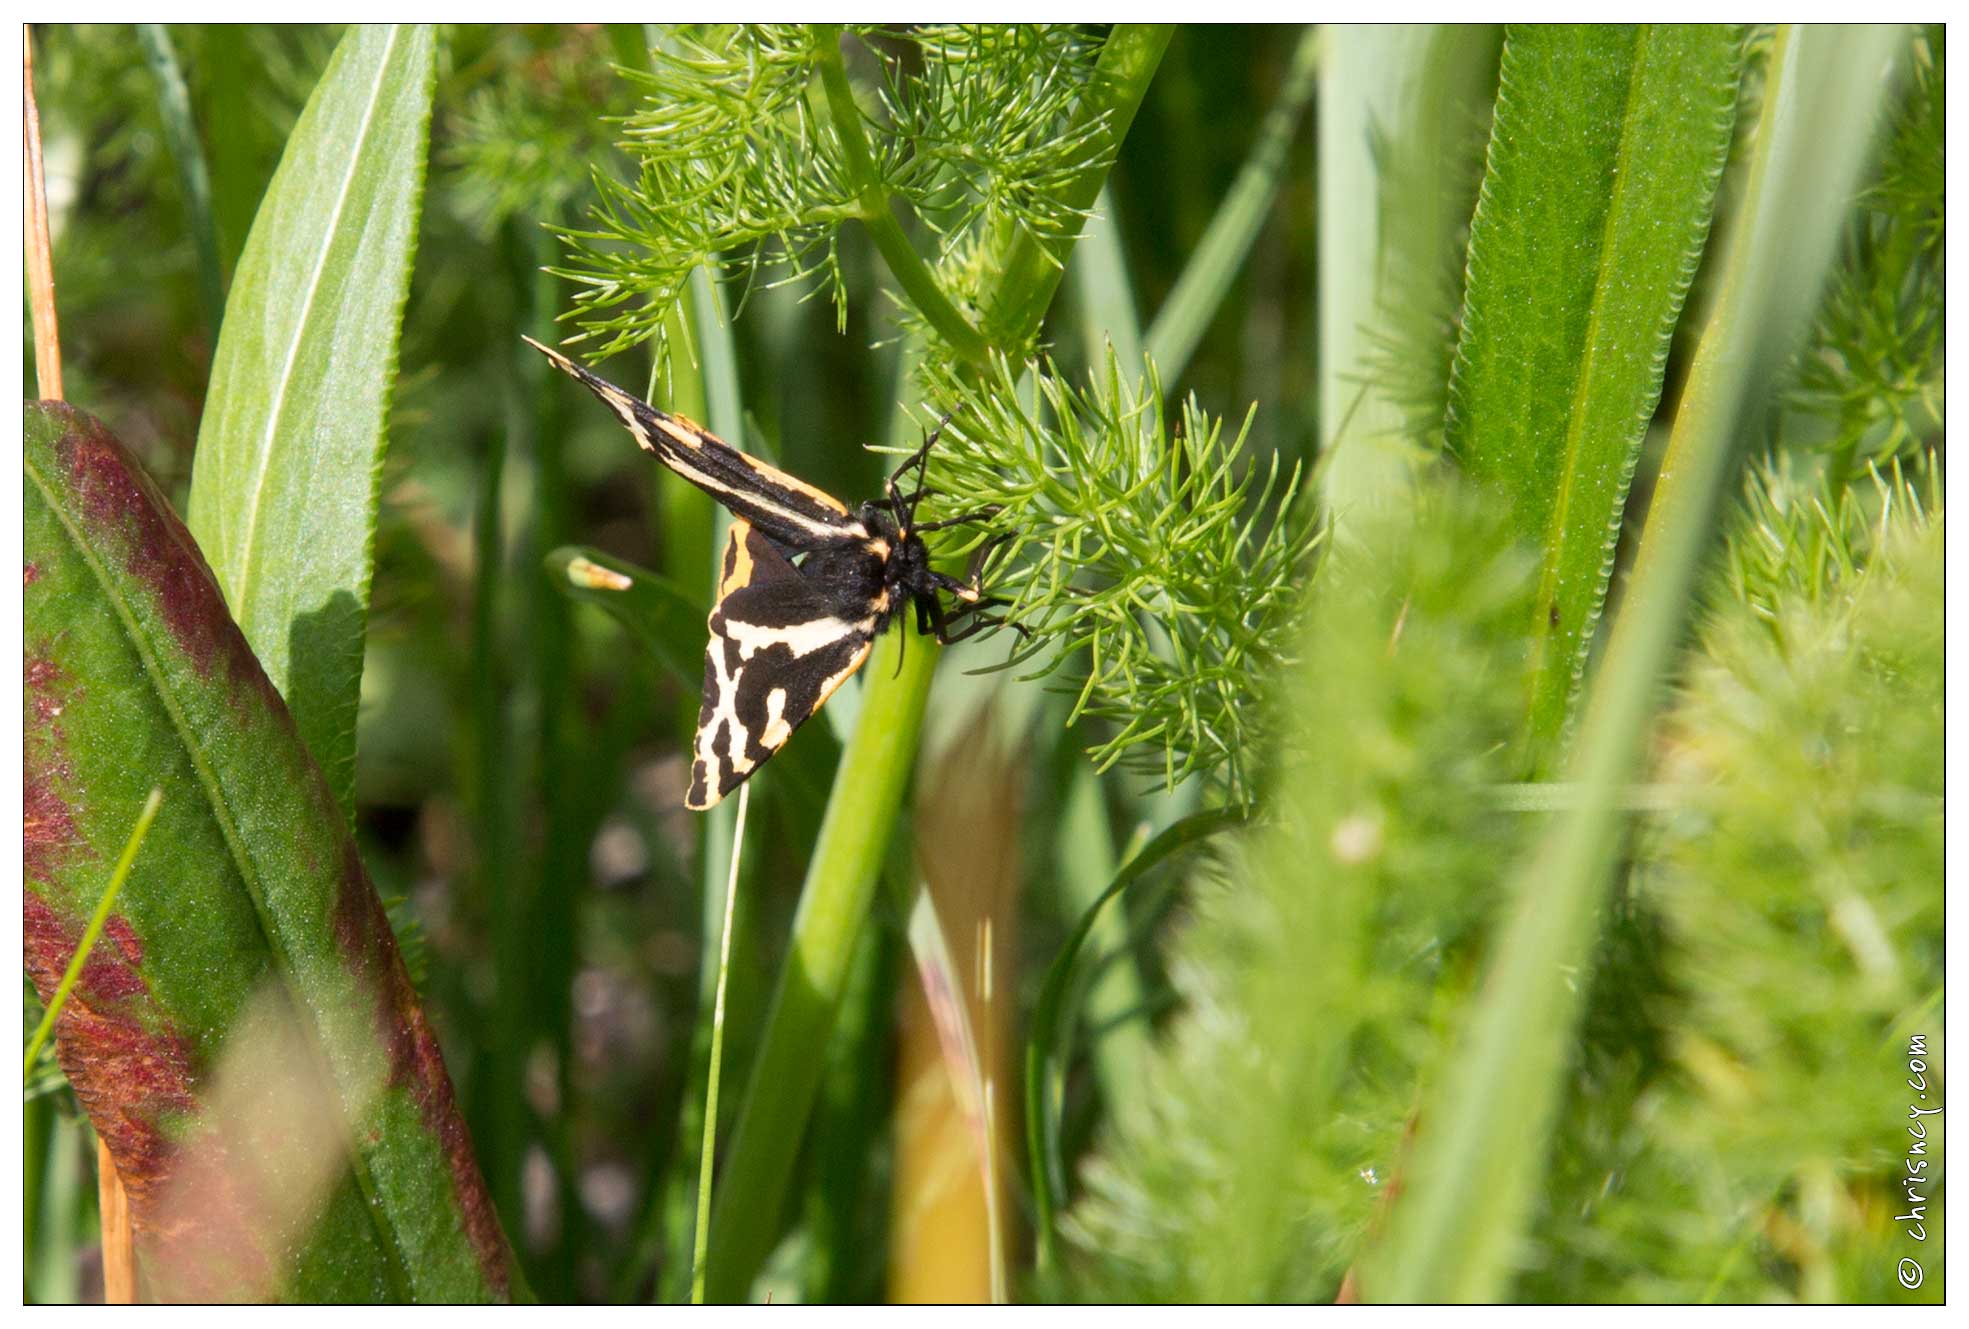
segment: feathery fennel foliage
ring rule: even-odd
[[[1821,656],[1830,646],[1826,626],[1848,612],[1876,557],[1938,519],[1942,500],[1932,455],[1839,491],[1803,459],[1782,455],[1750,472],[1726,550],[1705,585],[1707,629],[1691,681],[1673,722],[1682,744],[1654,787],[1673,810],[1638,841],[1632,884],[1613,904],[1553,1150],[1554,1170],[1529,1247],[1539,1255],[1521,1274],[1513,1295],[1531,1301],[1624,1298],[1753,1300],[1804,1295],[1777,1262],[1742,1257],[1753,1248],[1734,1235],[1757,1221],[1748,1205],[1717,1217],[1736,1181],[1714,1186],[1697,1159],[1663,1148],[1663,1105],[1691,1092],[1680,1063],[1693,1039],[1707,1037],[1691,1004],[1691,951],[1792,975],[1792,965],[1818,971],[1818,932],[1800,923],[1791,942],[1767,927],[1734,940],[1719,936],[1692,947],[1686,917],[1659,888],[1665,844],[1670,858],[1694,852],[1697,840],[1737,820],[1737,799],[1760,814],[1766,835],[1794,837],[1781,851],[1767,838],[1756,852],[1774,855],[1757,868],[1796,881],[1797,862],[1826,837],[1817,815],[1773,821],[1771,797],[1791,797],[1833,750],[1825,725],[1840,723],[1837,710],[1823,711],[1807,730],[1781,728],[1773,702],[1796,672],[1774,662]],[[1763,742],[1784,733],[1793,782],[1781,796],[1722,772],[1690,790],[1685,745],[1710,733],[1714,713],[1691,710],[1704,680],[1719,678],[1727,655],[1738,675],[1732,687],[1752,686],[1760,695],[1754,705],[1734,709],[1731,731],[1763,725]],[[1681,879],[1685,900],[1719,919],[1724,908],[1706,897],[1726,878]],[[1836,743],[1859,754],[1876,750],[1878,734],[1853,730]],[[1827,799],[1877,797],[1839,783],[1816,792],[1807,808]],[[1765,663],[1747,677],[1740,662],[1761,633]],[[1849,1282],[1838,1296],[1888,1299],[1884,1282],[1865,1293]],[[1897,857],[1910,837],[1902,830],[1900,844],[1874,843],[1865,853]],[[1919,677],[1901,679],[1921,714]],[[1754,855],[1735,865],[1730,878],[1740,888]],[[1762,1287],[1743,1282],[1761,1269],[1772,1280]],[[1881,1070],[1876,1083],[1891,1087],[1896,1078]],[[1882,1121],[1878,1099],[1865,1109]],[[1938,932],[1914,945],[1938,945]]]
[[[1710,597],[1715,606],[1739,605],[1768,627],[1778,645],[1784,646],[1785,609],[1799,602],[1818,607],[1830,596],[1844,595],[1884,539],[1889,524],[1902,509],[1941,512],[1940,454],[1924,451],[1904,465],[1897,457],[1871,472],[1868,480],[1855,485],[1836,484],[1830,476],[1802,474],[1800,462],[1781,453],[1750,472],[1726,558],[1722,560]]]
[[[1827,462],[1837,487],[1862,472],[1867,462],[1908,456],[1939,434],[1943,412],[1945,173],[1944,37],[1939,27],[1930,27],[1914,42],[1907,85],[1884,150],[1878,179],[1864,194],[1800,369],[1794,407],[1831,422]]]
[[[596,31],[555,31],[553,44],[517,62],[524,77],[491,79],[470,92],[452,124],[445,156],[453,171],[454,206],[485,239],[510,218],[554,218],[587,192],[609,145],[605,112],[627,108],[625,85],[606,65],[608,49]],[[516,47],[525,45],[518,34],[501,33],[502,42]]]
[[[652,69],[621,71],[642,90],[641,106],[623,122],[621,145],[637,163],[634,180],[597,177],[602,196],[588,228],[568,231],[569,263],[559,274],[580,284],[577,321],[607,352],[654,339],[659,363],[668,363],[666,322],[693,269],[714,262],[744,291],[760,281],[810,281],[830,297],[845,328],[847,289],[839,253],[841,224],[861,221],[910,297],[908,308],[975,358],[983,349],[961,307],[978,288],[984,243],[1009,225],[1045,242],[1072,234],[1082,214],[1060,201],[1058,188],[1106,151],[1100,126],[1073,119],[1101,44],[1069,25],[854,27],[851,47],[832,25],[748,25],[675,35],[673,47],[651,52]],[[940,272],[934,277],[903,234],[893,207],[899,202],[935,237]],[[877,95],[857,99],[848,80],[849,58],[880,76]]]
[[[1268,781],[1277,821],[1250,836],[1195,893],[1195,919],[1175,944],[1170,965],[1186,1009],[1157,1047],[1137,1099],[1113,1115],[1085,1179],[1087,1192],[1062,1223],[1076,1251],[1066,1292],[1098,1301],[1330,1300],[1399,1171],[1402,1135],[1437,1047],[1446,1000],[1468,984],[1472,945],[1495,897],[1496,864],[1510,861],[1533,820],[1500,811],[1490,788],[1508,775],[1507,753],[1518,722],[1511,700],[1522,677],[1529,566],[1473,494],[1426,490],[1420,513],[1364,527],[1362,545],[1335,545],[1313,590],[1303,643],[1311,664],[1294,672],[1278,699],[1298,740]]]
[[[1233,436],[1191,396],[1171,421],[1153,363],[1140,380],[1122,374],[1111,349],[1106,365],[1083,389],[1060,376],[1049,361],[1028,366],[1032,387],[1025,392],[1002,358],[970,391],[947,370],[930,399],[963,400],[962,412],[946,425],[935,476],[934,512],[1002,507],[987,583],[1012,602],[1006,613],[1032,635],[1014,660],[1041,659],[1040,675],[1071,663],[1077,696],[1073,716],[1102,720],[1107,734],[1091,754],[1103,770],[1126,755],[1172,785],[1201,772],[1220,780],[1231,802],[1252,801],[1252,766],[1266,747],[1261,710],[1250,703],[1255,681],[1272,675],[1294,655],[1301,590],[1320,531],[1310,505],[1299,501],[1299,472],[1282,473],[1276,453],[1262,471],[1240,457],[1251,414]]]
[[[1657,823],[1644,848],[1644,887],[1668,920],[1670,978],[1682,998],[1670,1036],[1671,1070],[1643,1101],[1649,1148],[1629,1164],[1588,1231],[1619,1280],[1607,1292],[1638,1299],[1940,1301],[1941,1178],[1923,1177],[1929,1241],[1915,1243],[1900,1221],[1914,1090],[1905,1084],[1909,1036],[1925,1034],[1930,1068],[1942,1068],[1942,517],[1917,488],[1888,481],[1874,513],[1859,504],[1798,511],[1851,560],[1794,563],[1793,587],[1764,612],[1726,602],[1715,611],[1673,719],[1661,775],[1681,790],[1679,809]],[[1895,1285],[1896,1262],[1902,1255],[1923,1258],[1928,1281],[1913,1293]],[[1939,1116],[1928,1116],[1927,1159],[1940,1159]]]

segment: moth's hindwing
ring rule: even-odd
[[[866,607],[845,608],[822,588],[806,580],[771,541],[744,519],[733,522],[725,549],[717,603],[708,619],[710,635],[687,807],[700,811],[715,805],[785,744],[790,735],[864,662],[872,648],[878,616]]]

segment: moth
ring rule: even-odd
[[[919,525],[914,516],[925,493],[924,469],[943,424],[887,478],[884,500],[866,502],[853,512],[837,498],[738,450],[683,416],[659,410],[535,340],[524,339],[608,406],[643,449],[727,508],[734,517],[722,556],[714,606],[709,615],[705,674],[686,807],[707,810],[756,772],[867,659],[876,640],[899,615],[913,607],[918,631],[948,645],[1006,620],[982,611],[1007,602],[983,592],[976,572],[965,582],[932,569],[923,534],[989,519],[996,507]],[[914,468],[914,490],[905,495],[899,481]],[[946,610],[944,593],[960,603]]]

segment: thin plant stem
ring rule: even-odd
[[[32,64],[32,28],[23,29],[24,218],[28,283],[36,357],[37,394],[41,400],[64,400],[55,299],[55,291],[40,130]]]
[[[1116,151],[1125,139],[1175,28],[1172,24],[1119,24],[1110,31],[1096,64],[1093,80],[1066,133],[1076,135],[1099,122],[1107,145],[1055,192],[1062,206],[1083,212],[1093,206],[1111,170]],[[1018,349],[1037,332],[1065,271],[1065,258],[1079,238],[1077,227],[1042,241],[1026,228],[1009,223],[991,299],[987,302],[986,335],[1001,352]]]
[[[43,400],[64,400],[53,268],[40,128],[32,65],[32,27],[23,26],[24,235],[28,290],[35,344],[37,395]],[[135,1299],[134,1251],[126,1193],[107,1145],[97,1137],[98,1193],[105,1304],[132,1304]],[[51,1002],[44,1024],[50,1029],[103,925],[128,864],[119,860],[120,874],[113,874],[110,888]],[[30,1047],[26,1063],[30,1065],[47,1033],[38,1030],[37,1043]],[[152,816],[162,791],[154,790],[146,811]],[[148,830],[148,816],[139,814],[140,831]],[[135,846],[126,846],[125,859],[134,857]]]
[[[99,1135],[97,1141],[99,1223],[101,1241],[104,1305],[130,1305],[136,1303],[136,1288],[133,1239],[127,1194],[107,1144]]]
[[[105,890],[27,1046],[24,1061],[24,1077],[31,1071],[106,924],[108,917],[129,874],[136,855],[146,837],[160,807],[163,795],[162,789],[153,787],[114,867]]]
[[[1177,380],[1230,289],[1269,215],[1282,179],[1288,151],[1316,87],[1323,36],[1318,25],[1307,25],[1302,31],[1284,81],[1262,125],[1252,151],[1148,330],[1146,347],[1166,383]]]
[[[930,270],[904,234],[893,210],[893,197],[877,175],[841,53],[841,25],[815,24],[821,79],[830,115],[846,156],[849,175],[857,189],[859,215],[889,269],[913,304],[961,358],[976,365],[985,361],[989,347],[981,334],[950,301]]]
[[[742,1296],[770,1249],[791,1166],[819,1083],[822,1049],[833,1029],[855,940],[868,910],[916,751],[938,647],[927,639],[915,643],[900,661],[885,640],[867,665],[862,712],[840,761],[795,917],[789,958],[776,983],[737,1123],[732,1156],[713,1210],[717,1252],[707,1280],[722,1300]],[[1020,347],[1035,335],[1061,279],[1077,231],[1042,249],[1024,228],[998,238],[985,270],[993,272],[990,326],[1002,336],[997,349]],[[1077,123],[1099,118],[1113,144],[1124,138],[1171,36],[1168,25],[1121,25],[1109,34]],[[1113,156],[1106,154],[1059,187],[1060,199],[1075,208],[1090,208],[1106,178]]]
[[[1058,1145],[1058,1115],[1066,1076],[1055,1055],[1064,1043],[1065,1018],[1070,1009],[1065,999],[1080,951],[1108,903],[1177,850],[1190,843],[1245,823],[1245,814],[1239,809],[1214,809],[1195,814],[1171,825],[1126,860],[1104,891],[1088,907],[1050,965],[1034,1013],[1026,1049],[1025,1106],[1028,1158],[1032,1178],[1037,1267],[1043,1276],[1056,1268],[1055,1215],[1066,1202],[1066,1181]]]
[[[705,1275],[709,1240],[726,997],[729,976],[731,936],[743,838],[751,787],[749,782],[740,786],[737,811],[733,824],[729,869],[722,921],[705,1102],[693,1260],[692,1303],[700,1306],[705,1300]]]

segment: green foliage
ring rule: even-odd
[[[1146,333],[1146,354],[1171,380],[1182,374],[1206,328],[1241,271],[1258,232],[1272,213],[1275,198],[1285,178],[1288,154],[1301,119],[1314,94],[1325,36],[1310,24],[1301,33],[1285,77],[1238,178],[1224,198],[1191,259]]]
[[[1895,461],[1871,474],[1871,483],[1853,486],[1835,484],[1831,476],[1807,479],[1796,459],[1779,455],[1751,471],[1729,546],[1709,598],[1727,606],[1737,606],[1763,621],[1781,646],[1785,602],[1818,605],[1831,596],[1843,594],[1871,558],[1885,523],[1905,508],[1941,511],[1939,453],[1918,457],[1911,472]]]
[[[565,215],[568,205],[590,193],[596,171],[608,171],[609,113],[626,114],[629,100],[624,82],[608,64],[608,47],[597,30],[548,30],[547,44],[540,50],[524,34],[503,30],[474,66],[481,71],[470,91],[457,90],[462,99],[445,153],[457,208],[480,235],[489,238],[499,226],[515,219],[525,224]]]
[[[1883,62],[1871,55],[1896,41],[1893,30],[1868,30],[1858,51],[1827,30],[1792,27],[1777,38],[1741,214],[1720,257],[1723,284],[1697,344],[1635,560],[1569,759],[1570,800],[1510,874],[1510,901],[1441,1082],[1430,1089],[1415,1150],[1415,1179],[1362,1279],[1370,1295],[1387,1300],[1489,1300],[1505,1296],[1522,1259],[1520,1242],[1548,1169],[1564,1070],[1573,1057],[1577,1024],[1607,898],[1622,863],[1624,791],[1642,767],[1663,681],[1675,670],[1706,548],[1732,493],[1745,423],[1763,418],[1798,339],[1843,214],[1863,168]]]
[[[430,189],[418,200],[397,381],[386,355],[348,400],[389,402],[389,462],[315,484],[332,529],[276,550],[343,566],[373,533],[375,603],[329,664],[346,700],[363,650],[352,840],[323,785],[297,812],[281,763],[307,765],[245,647],[204,675],[183,656],[131,668],[131,641],[176,630],[138,601],[127,622],[42,607],[94,557],[126,586],[182,561],[123,565],[121,535],[95,529],[27,586],[29,794],[53,788],[90,817],[75,836],[30,803],[28,846],[80,856],[29,893],[74,940],[145,789],[165,775],[165,809],[61,1020],[104,1014],[183,1018],[197,1083],[117,1115],[202,1139],[248,968],[281,975],[276,941],[304,959],[286,1005],[426,1067],[435,1040],[379,1038],[382,1006],[344,998],[383,969],[385,926],[369,906],[292,922],[288,904],[363,864],[413,940],[461,1110],[433,1126],[437,1078],[385,1083],[372,1193],[340,1181],[308,1232],[263,1223],[293,1289],[478,1296],[459,1249],[497,1215],[543,1297],[563,1301],[685,1295],[730,818],[679,812],[718,530],[709,498],[656,468],[522,344],[566,311],[591,348],[652,343],[610,375],[850,501],[878,496],[885,461],[948,411],[925,517],[1004,506],[980,525],[931,537],[946,572],[1000,534],[984,576],[1035,639],[882,642],[867,668],[752,786],[732,943],[709,1270],[713,1297],[872,1301],[919,1279],[898,1251],[971,1257],[905,1178],[892,1014],[900,985],[952,979],[906,965],[912,780],[986,794],[1005,819],[916,834],[1015,836],[1021,892],[947,949],[1013,960],[982,973],[964,1074],[990,1080],[1013,1165],[1022,1089],[1039,1090],[1043,1170],[998,1193],[1015,1296],[1912,1299],[1893,1284],[1906,1039],[1924,1031],[1937,1070],[1942,33],[1873,27],[1754,32],[1713,233],[1682,313],[1670,308],[1706,181],[1690,129],[1721,102],[1712,67],[1648,54],[1717,45],[1707,30],[1516,32],[1496,152],[1522,174],[1470,226],[1497,94],[1496,28],[460,26],[435,38]],[[225,279],[340,28],[172,27],[182,97],[127,27],[35,27],[69,389],[182,494],[208,384],[211,277]],[[1523,465],[1526,505],[1572,503],[1592,604],[1613,575],[1582,781],[1522,786],[1526,673],[1544,536],[1437,471],[1553,423],[1609,421],[1601,461],[1633,446],[1664,346],[1653,433],[1619,543],[1612,497]],[[97,1238],[90,1127],[75,1102],[149,1082],[43,1060],[30,1074],[25,1143],[27,1295],[73,1301]],[[1082,911],[1159,833],[1237,821],[1251,828],[1199,868],[1164,864],[1109,905],[1058,986]],[[1469,400],[1531,395],[1444,455],[1450,369],[1460,332],[1499,354]],[[250,834],[209,835],[160,686],[190,699],[193,736]],[[1567,46],[1626,51],[1533,107],[1521,59]],[[254,1085],[338,1089],[284,1071],[331,1060],[272,1041],[244,1058]],[[1011,1052],[1038,1022],[1082,1031],[1027,1087]],[[302,378],[370,361],[387,337],[302,345]],[[1056,1193],[1075,1198],[1050,1261],[1020,1236]],[[490,1200],[459,1205],[462,1147],[418,1171],[468,1126]],[[1004,767],[918,736],[956,730],[1002,739]],[[210,177],[210,223],[179,174],[196,148]],[[1875,108],[1898,112],[1878,166],[1865,157]],[[228,885],[252,869],[279,899],[263,911]],[[339,917],[376,947],[321,953]],[[1318,153],[1292,130],[1316,86]],[[52,529],[30,479],[29,550]],[[320,253],[295,242],[275,256],[300,275]],[[399,1218],[432,1242],[372,1240]],[[59,739],[74,769],[36,774]],[[1732,468],[1769,437],[1747,487]]]
[[[1944,162],[1944,35],[1932,26],[1914,44],[1905,93],[1884,152],[1878,177],[1862,198],[1845,240],[1844,253],[1802,361],[1793,404],[1801,412],[1821,418],[1830,429],[1828,466],[1839,485],[1857,476],[1868,462],[1909,456],[1940,434],[1943,406],[1945,181]]]
[[[1442,452],[1452,369],[1463,305],[1470,223],[1482,182],[1502,32],[1469,24],[1416,30],[1353,28],[1335,36],[1338,59],[1349,63],[1330,113],[1364,120],[1364,144],[1337,166],[1348,178],[1332,179],[1322,201],[1336,235],[1327,240],[1330,266],[1360,257],[1359,270],[1335,277],[1344,287],[1332,297],[1331,378],[1329,416],[1327,446],[1338,450],[1326,486],[1337,507],[1352,504],[1355,476],[1369,465],[1361,456],[1376,449],[1419,462]]]
[[[1100,129],[1071,119],[1101,45],[1071,26],[927,26],[891,32],[872,25],[855,28],[858,48],[882,75],[877,119],[855,99],[831,95],[823,115],[813,84],[831,74],[845,88],[839,34],[825,26],[755,25],[673,36],[672,46],[651,51],[651,69],[623,71],[642,91],[642,105],[623,122],[623,142],[639,173],[627,183],[603,175],[592,227],[568,232],[570,263],[561,274],[583,286],[576,298],[581,326],[610,350],[654,338],[660,364],[668,355],[667,322],[695,268],[715,260],[743,290],[759,281],[816,279],[827,292],[845,329],[847,289],[839,248],[842,223],[857,219],[872,228],[921,313],[933,285],[906,244],[898,250],[892,204],[903,202],[933,235],[957,291],[975,298],[989,244],[1009,225],[1047,241],[1073,235],[1082,214],[1060,200],[1058,186],[1099,159]]]
[[[207,374],[213,333],[208,278],[200,257],[201,236],[169,142],[165,90],[148,64],[135,28],[128,25],[35,26],[35,71],[42,121],[61,316],[65,386],[71,399],[87,401],[117,426],[170,494],[181,494]],[[229,272],[285,137],[334,44],[321,28],[308,26],[184,25],[170,29],[189,94],[192,119],[207,158],[222,269]],[[132,279],[131,255],[143,255],[142,280]]]
[[[935,513],[1003,509],[994,527],[1008,535],[986,577],[995,593],[1013,601],[1006,613],[1031,634],[1020,658],[1042,657],[1047,671],[1071,662],[1082,668],[1073,714],[1103,721],[1103,738],[1092,753],[1102,769],[1129,754],[1171,784],[1200,773],[1220,783],[1235,803],[1253,799],[1250,765],[1265,751],[1260,715],[1250,704],[1253,686],[1287,659],[1296,640],[1295,608],[1318,532],[1295,471],[1282,476],[1276,454],[1261,475],[1241,458],[1250,416],[1233,436],[1193,398],[1183,401],[1172,431],[1155,366],[1140,380],[1127,379],[1111,354],[1104,371],[1085,389],[1066,382],[1049,363],[1031,367],[1026,389],[1002,360],[976,388],[940,447]],[[958,400],[964,386],[949,379],[934,399]]]
[[[341,805],[353,815],[356,721],[388,400],[394,381],[397,341],[417,234],[430,113],[435,37],[427,26],[356,26],[339,47],[288,143],[235,274],[199,433],[187,518],[248,640],[286,702]]]
[[[1310,666],[1292,671],[1279,696],[1294,744],[1268,781],[1276,819],[1195,885],[1194,918],[1172,949],[1171,969],[1186,1009],[1159,1044],[1135,1097],[1112,1117],[1098,1160],[1086,1170],[1087,1195],[1064,1223],[1079,1256],[1070,1291],[1089,1300],[1331,1300],[1363,1231],[1399,1180],[1403,1130],[1438,1046],[1441,1011],[1464,989],[1478,930],[1495,898],[1495,868],[1523,838],[1529,823],[1501,810],[1490,790],[1509,775],[1529,571],[1493,513],[1453,488],[1426,496],[1417,514],[1373,526],[1361,546],[1336,546],[1318,579],[1301,649]]]
[[[1048,970],[1034,1009],[1026,1053],[1026,1118],[1027,1150],[1033,1184],[1038,1272],[1042,1278],[1054,1275],[1055,1250],[1054,1221],[1065,1199],[1064,1169],[1061,1156],[1059,1118],[1062,1105],[1065,1062],[1071,1043],[1074,988],[1085,977],[1076,966],[1096,927],[1114,916],[1104,912],[1121,894],[1185,846],[1244,824],[1246,819],[1236,809],[1214,809],[1192,815],[1167,827],[1129,859],[1082,913]]]
[[[1741,43],[1732,29],[1666,25],[1640,28],[1555,26],[1513,29],[1505,40],[1490,151],[1469,243],[1469,276],[1445,423],[1447,443],[1468,472],[1508,500],[1515,530],[1541,552],[1540,586],[1531,629],[1537,642],[1529,701],[1530,771],[1543,776],[1552,768],[1605,598],[1628,484],[1660,392],[1669,341],[1702,248],[1734,118]]]
[[[142,866],[120,893],[106,936],[56,1027],[65,1070],[104,1135],[140,1211],[140,1262],[157,1295],[194,1300],[267,1296],[303,1300],[502,1299],[514,1289],[510,1251],[489,1212],[433,1039],[339,808],[226,608],[195,544],[122,446],[98,422],[66,405],[26,406],[27,732],[27,967],[43,997],[51,995],[102,891],[102,875],[154,786],[166,793]],[[262,1112],[294,1133],[281,1150],[245,1148]],[[225,1184],[237,1186],[239,1212],[214,1207]],[[296,1119],[277,1110],[319,1104]]]
[[[158,87],[157,103],[170,153],[177,166],[187,223],[196,248],[200,282],[209,328],[215,330],[223,323],[224,285],[217,224],[212,208],[210,177],[202,144],[198,140],[188,91],[174,45],[163,24],[139,24],[137,34]]]
[[[1799,520],[1854,557],[1829,566],[1798,545],[1784,590],[1766,606],[1719,598],[1670,722],[1660,777],[1677,789],[1674,812],[1656,821],[1644,843],[1641,888],[1667,919],[1669,974],[1677,994],[1670,1069],[1639,1108],[1648,1123],[1647,1143],[1580,1239],[1614,1279],[1609,1295],[1658,1301],[1902,1301],[1895,1261],[1922,1255],[1928,1278],[1914,1299],[1940,1302],[1941,1180],[1931,1160],[1918,1188],[1929,1196],[1926,1243],[1909,1240],[1902,1222],[1911,1107],[1920,1105],[1905,1077],[1909,1035],[1925,1034],[1930,1068],[1942,1068],[1942,612],[1943,526],[1936,495],[1885,484],[1869,503],[1843,499],[1837,511],[1798,505]],[[1769,526],[1746,520],[1734,548],[1759,543]],[[1939,1131],[1930,1130],[1926,1156],[1940,1158]]]

